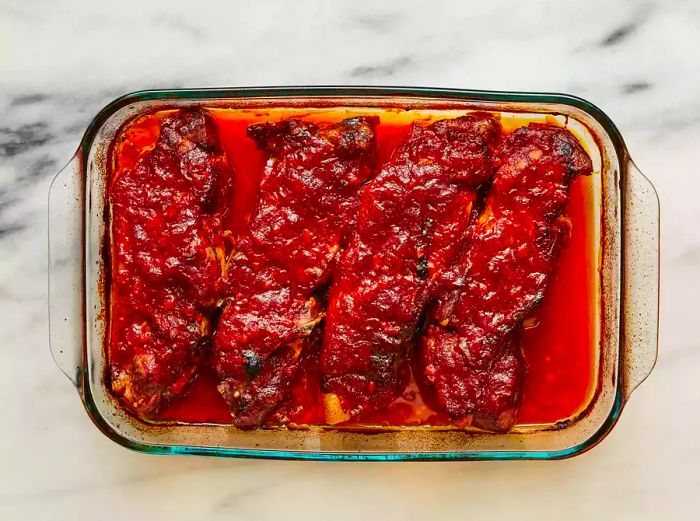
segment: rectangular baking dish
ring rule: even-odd
[[[146,453],[333,460],[428,460],[557,459],[582,453],[601,441],[614,425],[633,390],[649,375],[656,361],[658,316],[659,220],[658,198],[652,185],[635,166],[615,125],[600,109],[580,98],[559,94],[491,92],[447,89],[375,87],[295,87],[149,91],[130,94],[111,102],[91,121],[73,158],[54,180],[49,192],[49,306],[51,351],[57,364],[75,386],[91,419],[104,434],[123,446]],[[135,116],[154,110],[195,105],[243,108],[310,107],[392,108],[401,110],[492,111],[506,117],[555,118],[576,133],[593,153],[599,194],[599,288],[597,386],[588,406],[576,417],[556,424],[518,428],[505,434],[424,427],[403,427],[369,433],[328,428],[239,430],[227,424],[160,425],[143,422],[126,413],[110,395],[104,383],[104,346],[110,297],[104,291],[108,227],[105,216],[109,145],[122,125]]]

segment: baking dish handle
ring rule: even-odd
[[[81,169],[83,153],[79,150],[66,166],[58,173],[52,182],[49,190],[48,211],[48,225],[49,323],[50,349],[55,362],[75,386],[79,388],[81,380],[80,375],[83,365],[83,338],[84,334],[82,297],[83,293],[83,212],[82,206],[84,186]]]
[[[623,209],[623,272],[622,345],[623,349],[622,372],[623,396],[626,401],[636,387],[646,379],[656,363],[658,342],[659,290],[659,239],[660,231],[658,195],[650,181],[644,176],[631,159],[628,158],[625,179]]]

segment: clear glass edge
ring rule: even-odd
[[[660,202],[657,190],[652,183],[637,166],[628,154],[623,159],[626,168],[625,187],[623,193],[629,195],[624,206],[623,235],[627,233],[626,245],[630,246],[623,251],[623,279],[625,286],[623,293],[623,314],[626,318],[620,333],[624,335],[621,348],[624,352],[623,379],[622,389],[624,402],[628,401],[632,394],[651,374],[657,362],[658,356],[658,338],[660,303]],[[634,304],[628,309],[624,309],[630,302]]]
[[[462,99],[466,101],[556,103],[572,106],[586,112],[600,123],[613,142],[623,170],[626,176],[630,156],[620,132],[607,114],[591,102],[576,96],[560,93],[517,92],[473,90],[447,88],[376,86],[291,86],[287,87],[252,87],[146,90],[129,93],[117,98],[104,107],[92,120],[85,131],[79,147],[83,157],[87,156],[98,129],[116,111],[129,104],[141,101],[171,99],[211,99],[229,97],[364,97],[381,97],[398,96],[424,98]],[[199,455],[220,457],[334,461],[416,461],[503,460],[535,460],[564,459],[584,453],[602,441],[617,422],[627,397],[623,393],[622,386],[618,385],[613,405],[608,416],[598,430],[585,441],[566,449],[551,451],[485,451],[463,452],[413,452],[371,453],[351,452],[347,453],[244,449],[213,447],[198,447],[183,445],[157,445],[135,442],[122,436],[107,424],[97,410],[92,399],[86,366],[82,372],[81,397],[87,412],[95,425],[108,437],[120,445],[133,451],[151,454]],[[618,378],[623,372],[624,358],[619,357]]]
[[[593,448],[604,439],[617,422],[624,405],[622,392],[618,390],[611,412],[598,430],[589,438],[583,442],[563,450],[551,451],[484,451],[462,452],[341,452],[306,451],[267,450],[212,447],[198,447],[183,445],[154,445],[135,442],[122,436],[108,425],[94,407],[90,393],[89,385],[84,385],[82,395],[85,407],[90,417],[99,430],[114,442],[132,451],[149,454],[211,456],[233,458],[327,461],[452,461],[517,460],[551,460],[564,459],[579,455]],[[87,380],[86,370],[83,378]]]
[[[47,196],[47,221],[48,256],[47,271],[48,297],[49,347],[54,362],[77,389],[82,382],[80,374],[84,361],[82,354],[83,346],[71,341],[77,336],[76,331],[84,328],[84,317],[81,313],[83,303],[77,293],[81,283],[84,259],[80,253],[83,240],[82,205],[83,194],[81,188],[82,159],[79,147],[66,165],[55,175],[50,184]]]

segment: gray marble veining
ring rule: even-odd
[[[551,2],[539,1],[444,2],[411,0],[381,2],[224,2],[126,1],[108,4],[73,0],[60,2],[0,0],[0,161],[0,519],[62,519],[95,516],[107,519],[172,518],[247,519],[312,518],[442,518],[691,519],[698,510],[700,340],[695,332],[700,266],[700,210],[695,191],[700,185],[696,155],[700,138],[700,2],[692,0]],[[589,454],[560,463],[330,464],[151,457],[130,453],[107,440],[90,423],[75,393],[49,356],[46,308],[46,201],[49,182],[72,155],[89,120],[108,101],[131,90],[160,87],[291,85],[296,84],[383,84],[566,92],[582,96],[602,107],[620,127],[636,162],[658,187],[662,209],[662,305],[660,359],[653,376],[637,390],[611,437]]]

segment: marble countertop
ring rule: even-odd
[[[689,519],[697,515],[700,454],[700,342],[694,329],[700,274],[700,208],[695,191],[700,185],[696,155],[700,141],[700,5],[697,1],[581,2],[512,1],[470,2],[403,1],[377,2],[256,2],[249,5],[222,2],[126,1],[115,3],[0,0],[0,508],[0,519],[73,519],[89,516],[119,520],[147,518],[246,519],[471,518],[486,519]],[[91,116],[110,100],[129,91],[161,87],[292,85],[298,84],[380,84],[567,92],[586,98],[603,108],[619,126],[637,163],[658,188],[662,210],[662,295],[660,358],[653,375],[635,392],[615,429],[599,447],[579,457],[561,462],[341,464],[146,456],[120,448],[94,429],[71,385],[55,366],[48,351],[46,269],[46,200],[49,181],[71,157]]]

